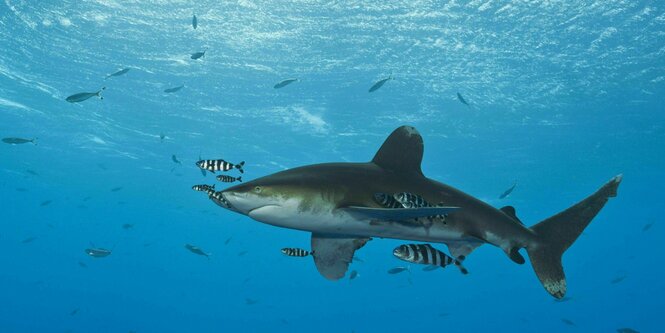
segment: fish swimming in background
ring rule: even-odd
[[[42,206],[43,207],[48,205],[52,203],[52,200],[46,200],[42,202],[41,201],[40,206]]]
[[[351,272],[349,276],[349,279],[352,280],[358,277],[359,275],[359,273],[355,270],[351,271]]]
[[[280,251],[285,255],[293,257],[305,257],[311,255],[309,254],[314,255],[314,253],[303,249],[297,248],[284,248]]]
[[[392,268],[387,271],[388,274],[396,274],[401,273],[405,271],[409,271],[409,269],[408,267],[398,266],[399,267]]]
[[[237,255],[239,256],[243,256],[245,255],[250,251],[244,250],[242,251],[240,251]]]
[[[386,78],[380,80],[375,83],[369,88],[368,92],[371,93],[379,89],[388,81],[393,79],[392,74]]]
[[[225,240],[224,245],[228,245],[229,243],[232,239],[232,237],[230,237]]]
[[[230,176],[226,175],[218,175],[216,178],[218,181],[230,183],[237,181],[242,182],[241,176],[237,177]]]
[[[172,160],[174,163],[182,165],[181,160],[180,162],[174,153],[172,156]]]
[[[259,300],[249,299],[251,298],[246,298],[245,301],[246,304],[249,305],[253,305],[259,302],[257,301]]]
[[[204,252],[203,250],[196,246],[189,244],[185,244],[185,248],[191,252],[198,255],[204,256],[208,258],[212,254]]]
[[[126,230],[131,229],[132,229],[134,225],[132,224],[126,223],[122,225],[122,228]]]
[[[274,89],[279,89],[284,87],[294,82],[299,81],[299,79],[295,78],[289,78],[281,81],[274,85]]]
[[[412,263],[438,266],[445,268],[447,265],[454,264],[458,267],[463,274],[468,274],[467,269],[462,266],[461,262],[434,248],[429,244],[408,244],[397,247],[393,250],[393,255],[399,259]]]
[[[40,175],[36,172],[32,170],[28,169],[27,168],[26,172],[31,175],[35,176],[39,176]]]
[[[386,208],[404,208],[404,206],[398,201],[393,197],[395,196],[385,193],[375,193],[374,196],[375,201],[379,204]]]
[[[654,222],[649,222],[651,223],[647,223],[642,229],[643,232],[645,232],[649,230],[653,226]]]
[[[627,277],[626,275],[622,275],[615,278],[610,281],[611,284],[617,284],[625,280]]]
[[[79,260],[78,265],[83,268],[87,268],[88,266],[88,265],[81,261],[80,262]]]
[[[213,173],[217,171],[228,171],[234,168],[238,169],[242,173],[244,173],[243,167],[245,163],[244,161],[237,164],[229,163],[222,159],[216,160],[200,160],[195,163],[199,168],[206,170]]]
[[[215,186],[214,184],[212,185],[203,184],[199,185],[195,185],[191,187],[194,191],[205,192],[210,196],[212,196],[215,192]]]
[[[32,242],[38,238],[36,237],[32,236],[34,237],[29,237],[22,240],[21,243],[23,244],[27,244]]]
[[[222,192],[224,191],[217,191],[210,195],[209,194],[209,199],[213,201],[216,204],[221,207],[229,209],[231,207],[229,203],[223,195]]]
[[[514,183],[511,187],[504,191],[499,197],[499,199],[504,199],[510,195],[516,187],[517,183]]]
[[[77,308],[75,309],[70,312],[70,316],[72,316],[76,315],[79,311],[79,309]]]
[[[469,104],[459,92],[457,92],[457,97],[459,101],[463,104],[467,106],[471,106]]]
[[[194,14],[193,13],[192,24],[193,29],[197,29],[198,25],[198,23],[197,16]]]
[[[107,249],[101,248],[87,248],[89,249],[85,249],[85,253],[92,257],[97,258],[101,258],[109,256],[112,252],[112,251]]]
[[[12,137],[2,138],[2,142],[9,144],[15,145],[19,144],[32,143],[37,146],[37,138],[29,139],[20,138]]]
[[[126,68],[122,69],[105,77],[105,79],[107,79],[111,77],[115,77],[120,76],[127,73],[129,70],[130,72],[130,68]]]
[[[113,192],[117,192],[123,189],[123,187],[116,187],[114,188],[113,188],[109,191]]]
[[[164,92],[167,93],[172,93],[176,92],[180,90],[185,86],[183,85],[175,87],[165,89]]]
[[[205,54],[207,50],[206,51],[198,52],[193,53],[190,58],[194,60],[196,60],[202,58]]]
[[[561,321],[565,324],[571,326],[576,326],[576,324],[572,321],[568,319],[565,318],[561,318]]]
[[[92,97],[98,96],[101,100],[103,100],[103,96],[101,96],[101,92],[105,90],[106,88],[107,87],[102,87],[99,91],[95,92],[84,92],[75,94],[67,97],[66,101],[71,103],[82,102]]]
[[[621,333],[640,333],[640,332],[631,328],[620,328],[616,330],[618,331],[616,332]]]

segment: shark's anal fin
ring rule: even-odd
[[[408,126],[401,126],[392,132],[390,136],[386,139],[374,157],[372,162],[386,170],[402,174],[414,174],[422,176],[421,165],[424,147],[422,137],[414,127]]]
[[[353,206],[345,207],[339,209],[344,211],[359,219],[365,219],[391,221],[401,221],[416,218],[427,217],[431,216],[444,215],[459,209],[459,207],[431,207],[409,208],[376,208]]]
[[[327,279],[332,280],[338,280],[344,277],[350,263],[352,262],[355,251],[365,245],[369,238],[351,238],[329,235],[313,233],[311,240],[311,247],[315,264],[320,274]]]

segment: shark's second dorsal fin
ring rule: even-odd
[[[424,147],[422,138],[418,131],[413,127],[409,126],[401,126],[392,132],[390,136],[385,141],[372,160],[373,163],[389,171],[401,173],[415,173],[422,176],[421,165]]]

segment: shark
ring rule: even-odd
[[[488,244],[498,247],[515,263],[523,265],[526,261],[520,251],[525,249],[537,277],[546,291],[558,300],[566,295],[567,285],[562,263],[562,255],[571,246],[611,197],[615,197],[623,175],[615,176],[594,193],[565,210],[530,227],[522,223],[511,206],[496,208],[481,200],[450,186],[426,177],[421,170],[424,148],[423,138],[413,126],[401,126],[390,134],[371,161],[364,163],[323,163],[288,169],[228,188],[209,196],[217,205],[260,222],[279,227],[311,232],[311,247],[316,268],[321,275],[330,280],[338,280],[344,277],[356,251],[373,238],[385,238],[443,244],[447,246],[452,257],[462,261],[481,245]],[[401,192],[414,193],[433,203],[441,203],[436,206],[408,208],[387,208],[375,200],[376,193],[397,193]],[[445,219],[426,219],[433,216],[445,216]]]

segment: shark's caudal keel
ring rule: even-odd
[[[615,195],[622,176],[615,177],[595,193],[572,207],[530,228],[524,226],[518,218],[513,207],[494,208],[481,201],[458,190],[425,177],[420,168],[423,152],[422,136],[413,128],[404,126],[394,131],[386,140],[370,163],[335,163],[311,165],[287,170],[235,186],[210,196],[218,205],[265,223],[282,227],[312,232],[312,248],[317,269],[326,278],[335,280],[344,276],[355,250],[360,249],[371,237],[390,238],[447,244],[452,256],[456,258],[467,257],[478,246],[487,243],[500,247],[514,262],[521,264],[526,261],[518,251],[525,247],[537,275],[546,290],[555,297],[562,298],[566,291],[566,283],[561,261],[564,251],[571,245],[610,198]],[[385,194],[410,193],[430,204],[406,208],[386,208],[385,203],[376,199]]]

